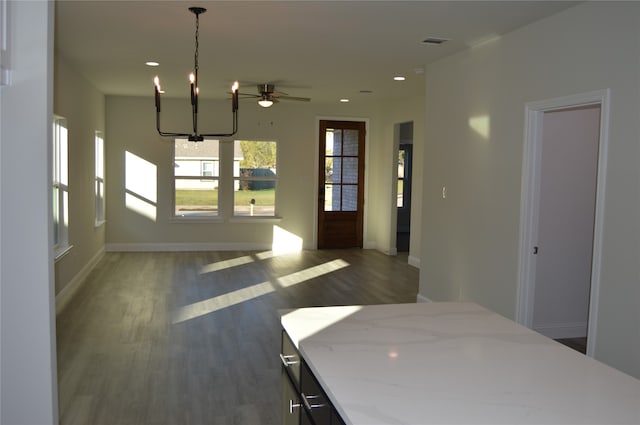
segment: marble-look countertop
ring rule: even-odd
[[[472,303],[420,303],[365,306],[348,306],[304,308],[284,313],[280,321],[345,422],[352,425],[399,424],[640,424],[640,381],[551,340],[512,321]]]

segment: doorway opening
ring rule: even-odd
[[[410,246],[411,221],[412,175],[413,140],[413,122],[397,124],[396,133],[398,137],[397,160],[397,182],[396,205],[397,210],[396,223],[396,248],[397,252],[410,252]]]
[[[525,136],[522,183],[519,280],[516,321],[554,339],[586,338],[586,355],[593,356],[595,345],[600,270],[606,158],[608,141],[609,91],[604,90],[572,96],[528,103],[525,109]]]

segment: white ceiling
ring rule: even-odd
[[[293,96],[311,97],[313,102],[336,102],[341,98],[350,98],[352,102],[405,97],[424,92],[424,76],[416,73],[416,69],[445,56],[481,43],[572,6],[577,2],[551,1],[225,1],[79,1],[57,0],[56,5],[55,49],[104,94],[143,96],[151,96],[153,92],[152,76],[159,75],[167,97],[184,97],[188,95],[188,75],[193,68],[195,19],[188,6],[202,6],[209,10],[200,17],[199,83],[202,97],[224,98],[233,80],[240,80],[242,92],[256,93],[256,83],[275,82],[276,88]],[[451,40],[440,46],[425,45],[420,42],[427,37],[443,37]],[[150,60],[158,61],[160,66],[152,69],[144,64]],[[401,74],[408,78],[403,82],[393,82],[392,77]]]

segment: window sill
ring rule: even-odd
[[[222,217],[216,216],[203,217],[191,216],[192,217],[187,216],[183,217],[179,216],[174,216],[168,219],[170,223],[182,223],[180,224],[189,223],[222,223],[223,221]]]
[[[69,246],[59,247],[54,249],[54,262],[57,262],[69,253],[73,247],[73,245],[67,245]]]
[[[282,217],[272,216],[235,216],[229,219],[229,223],[265,223],[270,224],[275,223],[279,223],[282,221]]]

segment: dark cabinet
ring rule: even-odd
[[[282,384],[282,416],[284,425],[345,425],[310,369],[293,344],[287,334],[283,330],[281,349],[282,374],[281,378]]]

